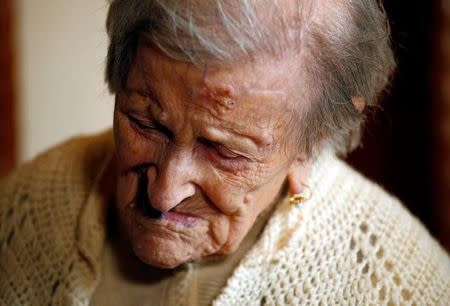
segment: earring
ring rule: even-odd
[[[297,206],[306,202],[312,197],[312,193],[310,187],[304,184],[302,185],[305,187],[303,192],[302,193],[298,193],[292,194],[289,196],[289,203],[294,206]]]

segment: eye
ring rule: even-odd
[[[224,158],[229,159],[236,159],[243,156],[236,153],[220,144],[215,144],[215,148],[219,155],[220,155]]]
[[[234,151],[221,144],[213,142],[207,140],[203,142],[205,146],[205,151],[209,159],[215,163],[218,167],[224,170],[234,173],[245,170],[251,164],[251,160],[242,154]]]
[[[127,116],[131,123],[137,128],[141,130],[146,131],[152,130],[156,127],[154,123],[150,121],[146,122],[143,120],[138,119],[135,117],[129,114],[127,114]]]
[[[241,154],[237,153],[221,144],[208,140],[203,138],[199,141],[205,145],[217,155],[221,158],[227,160],[237,160],[243,158],[244,158]]]
[[[128,113],[126,115],[134,128],[139,132],[142,133],[150,133],[157,132],[162,134],[171,139],[173,138],[173,133],[166,127],[158,122],[146,119],[139,119],[135,116]]]

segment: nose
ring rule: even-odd
[[[195,167],[189,151],[185,151],[175,148],[167,149],[166,155],[157,167],[150,168],[148,172],[149,181],[148,188],[148,193],[150,202],[153,207],[161,212],[167,212],[185,200],[193,196],[196,190],[194,181]]]

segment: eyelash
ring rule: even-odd
[[[147,132],[151,130],[154,130],[155,128],[154,124],[150,122],[151,123],[145,123],[142,121],[131,115],[128,114],[126,115],[133,128],[139,132],[141,135],[143,132]]]
[[[201,142],[207,146],[209,148],[215,151],[215,153],[225,160],[236,160],[244,157],[240,155],[227,148],[220,144],[216,143],[206,140],[202,139]]]
[[[240,171],[245,169],[250,164],[249,162],[250,160],[246,157],[234,152],[220,144],[212,142],[206,139],[200,139],[200,141],[204,146],[205,150],[207,150],[207,154],[211,156],[210,158],[214,160],[220,167],[229,171]],[[224,151],[231,153],[233,157],[225,155]]]
[[[143,131],[152,130],[155,128],[155,125],[151,123],[150,124],[146,124],[134,117],[130,115],[128,115],[129,120],[131,121],[133,125],[134,125],[139,129]]]
[[[237,168],[237,166],[243,162],[249,159],[237,153],[236,153],[222,145],[203,138],[201,138],[200,141],[208,150],[212,150],[215,155],[220,158],[220,163],[226,163],[228,167]],[[164,135],[167,137],[172,138],[171,133],[168,129],[163,126],[161,126],[154,122],[149,121],[144,123],[143,121],[133,116],[134,115],[126,114],[133,127],[137,132],[145,137],[148,137],[150,133],[156,132]]]
[[[167,128],[156,122],[152,121],[143,122],[143,121],[133,116],[134,115],[127,114],[127,116],[132,126],[137,132],[145,137],[149,136],[149,134],[156,132],[163,135],[168,138],[171,139],[173,135],[172,134]]]

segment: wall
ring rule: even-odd
[[[104,26],[107,6],[107,0],[84,0],[70,1],[48,0],[16,0],[18,81],[18,106],[19,160],[23,161],[34,156],[39,152],[73,135],[101,130],[112,125],[113,99],[108,93],[103,81],[104,60],[107,47],[107,39]]]
[[[0,40],[1,44],[0,53],[0,73],[1,77],[0,82],[0,178],[8,174],[13,169],[16,164],[16,141],[15,90],[14,77],[15,63],[13,42],[14,42],[13,12],[12,5],[14,0],[0,0]]]

